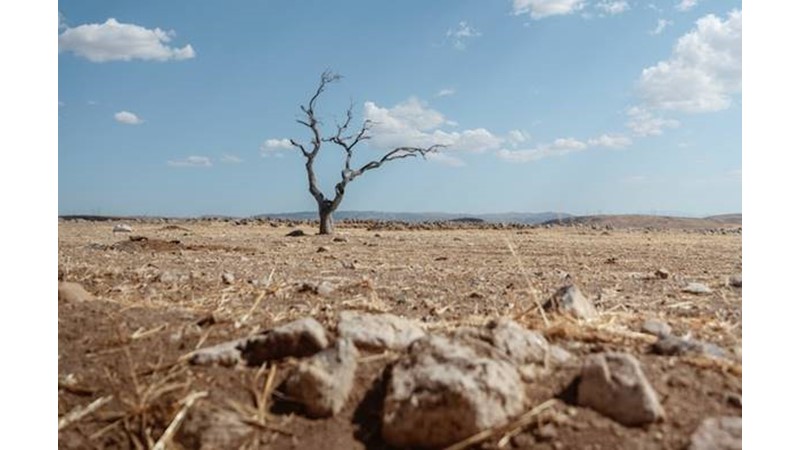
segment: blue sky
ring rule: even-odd
[[[318,109],[325,124],[332,127],[352,102],[357,120],[373,119],[372,140],[357,151],[357,161],[376,159],[395,146],[446,143],[448,148],[426,161],[405,159],[368,173],[352,182],[340,210],[481,212],[658,213],[701,215],[741,211],[742,128],[741,89],[741,2],[705,0],[641,1],[519,0],[497,1],[239,1],[233,9],[229,2],[83,1],[59,2],[58,214],[238,215],[316,209],[307,189],[302,155],[285,147],[285,139],[308,140],[308,131],[295,122],[324,70],[331,69],[345,76],[323,94]],[[324,149],[316,170],[325,191],[330,194],[341,170],[342,152],[333,147]]]

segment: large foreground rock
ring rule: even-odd
[[[215,365],[231,366],[243,361],[252,366],[258,366],[268,361],[280,359],[287,357],[304,357],[313,355],[329,346],[325,330],[321,324],[312,318],[303,318],[248,338],[226,342],[194,352],[189,360],[191,364],[202,365]]]
[[[411,345],[407,354],[392,367],[383,406],[382,435],[384,440],[391,445],[399,447],[414,447],[437,448],[448,446],[485,429],[505,424],[523,411],[525,404],[524,387],[514,365],[492,347],[480,342],[467,344],[451,338],[433,335],[418,340]]]
[[[578,388],[578,405],[589,407],[625,425],[632,426],[641,425],[656,421],[664,416],[664,411],[654,390],[642,371],[638,362],[632,355],[624,353],[591,354],[584,363]]]
[[[561,288],[544,304],[544,308],[558,311],[563,313],[570,314],[579,319],[589,319],[597,317],[598,314],[592,302],[586,298],[577,286],[571,284]]]
[[[426,335],[425,331],[415,322],[390,314],[367,314],[350,311],[345,311],[340,314],[338,329],[339,335],[343,338],[350,339],[360,348],[375,350],[405,350],[412,342]]]
[[[742,446],[742,421],[741,417],[712,417],[704,420],[698,427],[692,436],[688,450],[741,450]]]
[[[491,322],[484,328],[466,328],[458,330],[457,336],[476,338],[490,344],[516,364],[520,365],[533,364],[545,364],[549,351],[549,344],[541,333],[527,329],[513,320],[503,318]]]
[[[334,416],[343,408],[351,392],[357,365],[358,351],[351,340],[339,339],[333,346],[300,363],[287,378],[285,389],[287,394],[295,400],[304,405],[307,415],[317,418]]]

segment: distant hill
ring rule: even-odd
[[[516,213],[478,214],[436,213],[438,212],[423,213],[386,212],[369,211],[338,211],[334,214],[335,220],[365,220],[394,221],[410,223],[445,221],[503,223],[538,224],[553,220],[557,221],[564,218],[573,217],[569,214],[551,212],[533,213]],[[293,213],[262,214],[253,217],[293,220],[317,220],[319,215],[315,212],[297,212]]]
[[[676,217],[649,215],[605,215],[573,216],[559,221],[553,220],[543,223],[547,225],[579,225],[603,227],[609,226],[617,228],[644,228],[667,229],[699,229],[732,228],[741,226],[741,213],[712,216],[703,218]]]

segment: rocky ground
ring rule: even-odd
[[[316,236],[311,226],[301,226],[305,236],[287,236],[294,228],[282,223],[214,221],[142,221],[115,233],[110,222],[63,221],[59,222],[59,447],[64,448],[453,448],[629,449],[652,448],[739,448],[741,444],[741,234],[737,232],[624,229],[579,226],[500,229],[370,229],[357,225],[339,228],[337,236]]]

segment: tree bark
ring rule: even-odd
[[[329,235],[334,233],[334,229],[333,214],[334,210],[329,204],[323,204],[319,206],[319,235]]]

